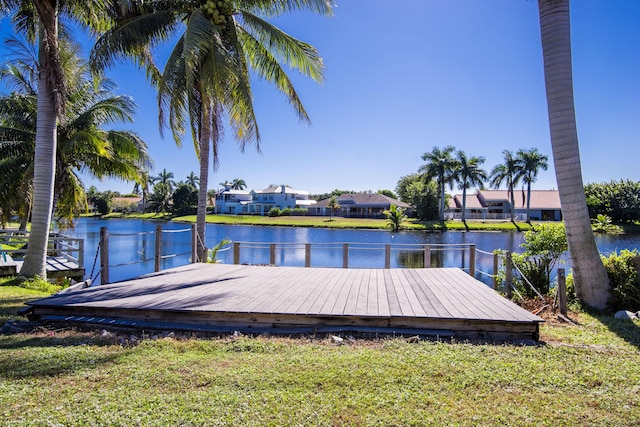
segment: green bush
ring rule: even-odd
[[[270,217],[276,217],[280,216],[282,212],[280,208],[278,207],[274,207],[269,210],[268,215]]]
[[[609,308],[614,311],[623,310],[636,310],[640,308],[640,285],[638,275],[638,270],[640,266],[640,253],[636,250],[623,250],[618,253],[613,253],[608,256],[601,256],[604,265],[608,275],[610,283],[610,297],[608,303]]]

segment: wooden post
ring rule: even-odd
[[[101,227],[100,230],[100,268],[101,266],[100,275],[100,283],[101,285],[109,283],[109,258],[108,231],[107,227]]]
[[[498,283],[497,278],[498,280],[499,260],[499,252],[495,251],[494,250],[493,265],[493,276],[492,274],[493,286],[494,290],[498,290]]]
[[[191,227],[192,242],[191,247],[191,257],[192,263],[201,262],[205,262],[206,260],[207,259],[203,260],[198,259],[197,251],[198,245],[198,241],[197,228],[196,224],[192,224]],[[206,251],[205,252],[205,256],[207,256]]]
[[[390,269],[391,251],[391,246],[390,244],[386,244],[385,247],[385,269]]]
[[[238,242],[234,242],[233,245],[233,261],[235,265],[240,264],[240,243]]]
[[[430,245],[425,245],[424,248],[424,268],[430,268],[431,266],[431,249]]]
[[[473,277],[475,277],[476,263],[476,245],[474,244],[470,244],[469,249],[469,274]]]
[[[559,268],[557,272],[558,284],[558,288],[557,290],[558,294],[558,298],[559,310],[562,315],[567,316],[567,302],[566,287],[566,283],[565,268]]]
[[[159,273],[161,266],[161,260],[162,252],[161,254],[162,238],[162,225],[158,224],[155,231],[155,242],[154,271]]]
[[[276,263],[276,245],[277,244],[273,243],[271,244],[270,245],[270,265],[275,265]]]
[[[310,267],[311,265],[311,244],[307,243],[305,245],[305,267]]]
[[[343,268],[348,268],[348,264],[349,252],[348,245],[349,244],[345,243],[343,245]]]
[[[512,283],[513,277],[511,252],[506,250],[505,257],[505,282],[504,284],[505,292],[508,298],[512,298]]]
[[[78,258],[78,264],[79,268],[83,269],[84,267],[84,239],[80,239],[78,242],[78,255],[77,260]]]

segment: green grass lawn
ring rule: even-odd
[[[329,217],[317,216],[283,216],[279,217],[236,215],[207,215],[207,222],[219,224],[277,226],[312,227],[355,229],[390,229],[386,219],[360,218]],[[509,221],[468,221],[467,224],[470,230],[495,231],[525,231],[531,228],[530,224],[522,223],[513,224]],[[446,221],[444,227],[437,221],[421,221],[410,219],[403,223],[403,228],[407,230],[418,230],[439,231],[444,229],[449,230],[465,230],[464,224],[459,221]],[[172,220],[177,221],[195,223],[196,215],[189,216],[176,217]]]
[[[21,335],[0,336],[0,417],[5,425],[226,426],[419,426],[423,425],[498,426],[627,426],[640,424],[640,324],[580,313],[572,315],[580,323],[578,327],[552,322],[542,325],[540,346],[454,342],[448,343],[397,338],[345,340],[340,347],[326,337],[235,337],[201,338],[181,336],[159,338],[147,332],[131,341],[130,333],[118,335],[51,329]],[[44,295],[0,285],[0,305],[4,313],[29,299]]]

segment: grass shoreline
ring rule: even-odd
[[[206,222],[212,224],[243,225],[273,226],[323,228],[360,229],[369,229],[390,230],[386,219],[332,217],[331,219],[323,216],[282,216],[278,217],[239,215],[217,215],[211,214],[206,216]],[[422,221],[410,219],[403,223],[403,231],[423,231],[430,232],[453,231],[466,231],[465,225],[460,221],[447,221],[443,223],[436,221]],[[532,225],[522,222],[479,220],[467,221],[467,225],[470,231],[526,231],[531,229]],[[164,221],[170,220],[175,222],[188,223],[196,223],[196,215],[177,216],[152,214],[127,214],[113,213],[99,217],[106,219],[140,219]],[[534,221],[533,226],[539,224]]]

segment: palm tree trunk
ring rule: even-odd
[[[527,182],[527,192],[526,211],[526,222],[530,224],[530,210],[531,190],[531,182]],[[586,204],[586,199],[585,202]]]
[[[199,146],[200,150],[200,180],[198,192],[198,200],[196,226],[196,233],[198,238],[197,251],[198,262],[206,262],[207,258],[205,242],[207,193],[209,165],[211,132],[211,113],[209,105],[205,101],[203,104],[202,117]]]
[[[515,215],[514,217],[515,209],[515,202],[513,185],[509,184],[510,205],[511,203],[510,210],[510,218],[513,223],[515,220]]]
[[[36,137],[34,167],[34,186],[31,223],[31,231],[26,255],[19,275],[27,277],[39,276],[46,280],[46,259],[49,233],[52,216],[57,140],[57,117],[51,81],[46,63],[43,38],[42,33],[40,37],[39,56],[40,60],[39,71],[37,109]]]
[[[538,0],[539,8],[545,80],[553,157],[572,266],[576,292],[583,302],[597,309],[605,309],[609,293],[608,277],[601,261],[590,224],[582,178],[573,94],[569,0]]]
[[[445,186],[444,179],[442,179],[440,185],[440,194],[440,213],[439,211],[440,217],[440,221],[444,221],[445,203]]]

